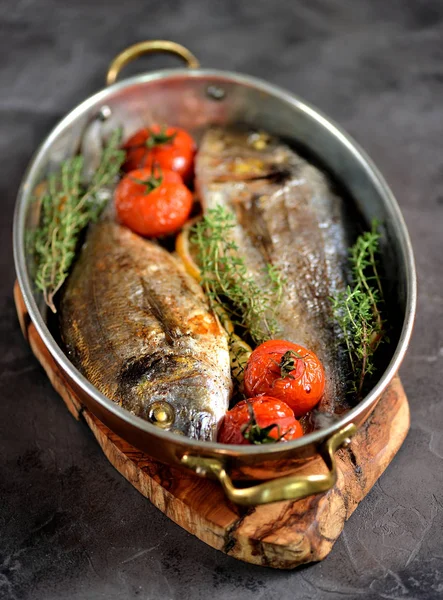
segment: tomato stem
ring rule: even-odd
[[[146,187],[145,195],[147,195],[160,186],[163,181],[163,175],[160,170],[158,177],[155,178],[154,171],[151,176],[145,180],[136,178],[131,176],[132,181]]]
[[[163,126],[159,132],[157,133],[152,132],[152,130],[149,130],[150,135],[148,137],[145,144],[148,149],[151,149],[155,147],[160,145],[169,143],[173,141],[177,134],[176,131],[170,135],[166,135],[166,126]]]
[[[241,430],[243,437],[251,443],[256,445],[260,444],[275,443],[281,440],[287,433],[281,434],[280,426],[275,423],[262,428],[258,425],[252,403],[248,401],[247,405],[250,417],[248,422],[243,426]],[[270,432],[277,427],[278,437],[276,438],[271,436]]]
[[[294,359],[300,360],[304,358],[297,352],[291,349],[283,354],[279,364],[278,365],[280,372],[281,378],[283,379],[287,377],[291,379],[295,379],[290,373],[296,369],[296,364]]]

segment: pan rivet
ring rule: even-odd
[[[344,448],[348,447],[350,445],[351,441],[351,439],[350,438],[346,438],[343,440],[342,447]]]
[[[207,88],[206,92],[208,96],[212,99],[217,100],[221,100],[225,98],[226,93],[224,89],[218,86],[213,85],[209,85]]]
[[[111,116],[112,112],[109,106],[105,105],[103,105],[100,110],[98,114],[98,116],[101,121],[105,121]]]
[[[170,427],[174,421],[174,410],[172,406],[167,402],[163,401],[159,401],[152,403],[149,407],[148,418],[153,424],[161,428],[166,429]]]

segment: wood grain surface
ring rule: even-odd
[[[207,544],[238,559],[254,564],[283,569],[291,569],[303,564],[320,560],[327,556],[343,529],[345,522],[385,470],[399,449],[409,429],[409,405],[400,381],[397,376],[382,397],[372,415],[354,437],[349,447],[336,453],[338,477],[336,485],[326,493],[291,502],[287,501],[245,509],[235,506],[226,499],[218,483],[198,477],[187,471],[169,466],[152,459],[123,440],[109,429],[81,404],[47,349],[29,318],[17,283],[13,292],[23,333],[28,341],[34,354],[46,372],[53,386],[76,419],[83,418],[92,431],[109,461],[126,479],[168,517]],[[300,472],[307,474],[319,466],[315,460]]]

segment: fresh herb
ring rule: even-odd
[[[380,235],[377,230],[378,225],[374,220],[371,230],[360,235],[354,245],[350,250],[350,261],[353,278],[353,285],[347,287],[346,291],[338,294],[336,298],[332,299],[334,316],[342,331],[353,374],[353,391],[361,395],[365,378],[374,372],[374,354],[385,335],[384,324],[382,317],[383,294],[380,279],[377,268],[377,258]]]
[[[287,350],[282,356],[278,366],[280,370],[280,375],[282,379],[286,378],[293,379],[295,378],[290,374],[296,368],[296,364],[295,360],[299,360],[303,358],[300,354],[293,350]]]
[[[83,156],[76,156],[63,162],[59,170],[48,177],[46,193],[35,201],[40,202],[40,223],[34,238],[34,248],[36,261],[35,284],[43,293],[46,304],[55,312],[54,297],[64,282],[74,259],[80,233],[88,223],[98,218],[109,199],[108,195],[103,193],[103,188],[114,181],[125,158],[125,152],[120,150],[121,130],[116,130],[112,134],[103,151],[99,165],[90,182],[86,184],[81,180],[84,166]]]
[[[236,225],[235,214],[218,204],[214,209],[210,209],[202,219],[194,225],[191,231],[191,239],[198,251],[198,261],[201,273],[201,284],[208,298],[212,310],[217,314],[217,307],[221,306],[228,314],[233,323],[248,332],[254,342],[258,344],[277,335],[278,331],[276,316],[282,297],[284,281],[278,270],[268,263],[264,275],[265,285],[259,285],[248,272],[245,262],[240,256],[238,247],[232,238],[232,232]]]

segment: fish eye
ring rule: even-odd
[[[175,419],[175,414],[174,409],[171,404],[165,401],[156,401],[149,405],[148,410],[148,418],[151,423],[160,428],[165,429],[169,429],[173,423]]]

